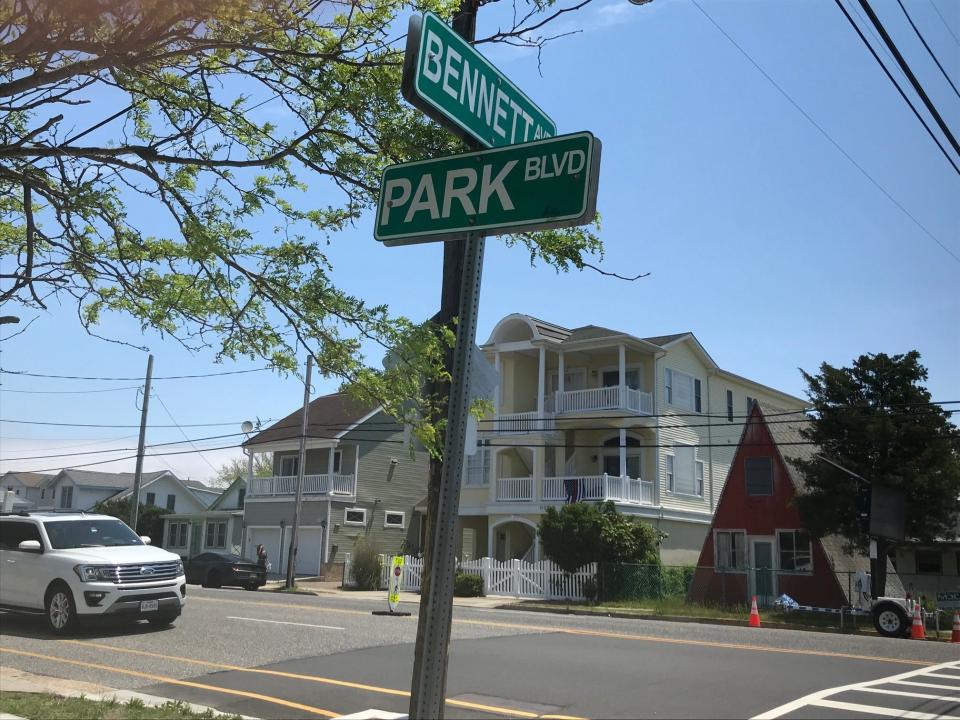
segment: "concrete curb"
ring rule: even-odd
[[[36,674],[8,667],[0,666],[0,686],[6,692],[42,693],[71,698],[83,698],[95,701],[114,701],[126,703],[132,700],[138,700],[148,707],[157,707],[169,703],[180,703],[198,714],[209,711],[216,717],[231,717],[237,714],[224,712],[214,708],[171,698],[156,696],[129,690],[121,690],[86,682]],[[0,720],[9,720],[17,716],[0,714]],[[245,720],[258,720],[254,717],[240,715]]]

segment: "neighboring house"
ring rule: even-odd
[[[25,472],[9,471],[0,476],[0,489],[12,492],[16,498],[17,507],[26,510],[39,508],[44,499],[45,493],[44,487],[52,479],[53,475]]]
[[[182,480],[168,470],[154,473],[145,473],[141,482],[140,503],[149,506],[157,506],[173,512],[196,512],[208,508],[220,495],[221,491],[194,480]],[[130,487],[111,497],[111,501],[127,499],[132,495],[132,473]]]
[[[844,551],[845,540],[837,536],[815,539],[806,531],[794,500],[804,487],[803,476],[789,459],[814,459],[819,451],[802,437],[800,430],[808,420],[804,413],[782,413],[754,402],[749,422],[744,428],[708,534],[704,542],[688,598],[691,602],[715,604],[746,604],[754,594],[761,605],[769,606],[776,597],[785,593],[802,605],[835,608],[855,603],[857,574],[870,572],[870,560],[864,555],[850,555]],[[893,567],[888,565],[887,595],[903,594]]]
[[[637,515],[669,534],[660,551],[664,564],[693,564],[699,554],[750,405],[755,398],[784,410],[800,410],[807,402],[719,368],[692,333],[642,338],[620,331],[594,326],[570,329],[517,313],[499,321],[482,350],[501,378],[493,399],[494,415],[481,424],[483,447],[466,462],[460,507],[460,556],[537,559],[540,553],[534,530],[545,508],[575,500],[588,501],[613,500],[621,511]]]
[[[50,478],[42,489],[43,496],[40,502],[40,509],[66,510],[91,510],[99,502],[107,500],[129,498],[134,484],[134,473],[116,473],[70,469],[65,469]],[[182,481],[171,472],[166,470],[142,473],[140,503],[148,505],[154,505],[175,510],[202,510],[212,501],[216,491],[193,481]]]
[[[363,405],[342,392],[316,398],[309,405],[305,469],[296,573],[316,576],[327,563],[342,562],[360,538],[368,540],[384,553],[416,550],[419,545],[420,521],[414,505],[426,492],[428,472],[427,452],[417,448],[412,457],[404,427],[379,409]],[[301,410],[296,411],[243,443],[245,453],[273,453],[274,477],[248,477],[245,501],[243,555],[254,557],[257,544],[265,545],[274,572],[285,572],[293,519],[301,426]]]
[[[932,598],[939,592],[960,592],[960,517],[957,517],[957,526],[953,535],[941,538],[934,543],[906,542],[898,545],[893,554],[893,561],[905,589],[912,593],[914,597],[924,594]]]
[[[245,500],[246,478],[238,478],[220,494],[206,509],[190,512],[178,512],[164,516],[164,530],[163,547],[187,559],[205,551],[226,552],[243,555],[242,536],[244,526],[243,509]]]

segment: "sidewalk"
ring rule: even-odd
[[[343,589],[338,581],[298,580],[296,584],[299,589],[308,591],[317,595],[339,595],[355,599],[379,600],[386,603],[387,597],[387,590],[362,591],[350,589]],[[456,606],[488,609],[505,607],[517,604],[522,601],[511,598],[498,596],[474,597],[455,597],[452,602]],[[400,603],[420,604],[420,594],[412,592],[400,592]],[[282,586],[282,582],[268,582],[263,589]]]
[[[233,713],[225,713],[206,706],[185,702],[170,698],[155,696],[129,690],[122,690],[87,682],[35,674],[6,666],[0,666],[0,687],[5,692],[43,693],[64,697],[83,697],[89,700],[100,701],[114,700],[123,703],[136,699],[149,707],[157,707],[172,702],[180,702],[197,714],[209,711],[216,717],[233,715]],[[240,716],[249,720],[257,720],[248,716]]]

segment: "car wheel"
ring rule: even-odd
[[[874,625],[878,633],[886,637],[895,638],[904,637],[908,627],[908,619],[906,614],[899,606],[889,603],[878,606],[873,613]]]
[[[215,588],[220,588],[222,584],[222,580],[219,571],[213,570],[208,574],[207,581],[204,587]]]
[[[46,619],[48,627],[54,634],[62,636],[72,634],[76,626],[76,609],[72,594],[67,585],[59,581],[48,591],[46,601]]]
[[[249,583],[243,586],[245,590],[250,591],[255,591],[258,589],[259,585],[256,583]]]

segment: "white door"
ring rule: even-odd
[[[299,531],[296,570],[296,575],[318,576],[319,574],[322,551],[321,547],[322,541],[322,528],[300,528]]]
[[[280,546],[281,534],[280,528],[247,527],[246,545],[243,556],[253,560],[257,560],[256,549],[262,543],[267,551],[267,559],[271,566],[270,572],[274,574],[281,574],[281,550]]]

